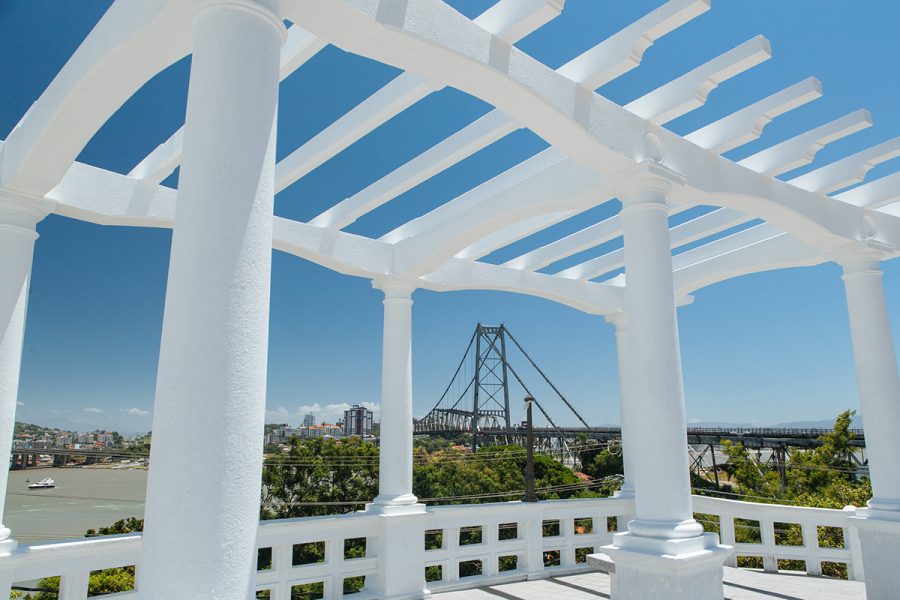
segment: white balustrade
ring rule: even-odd
[[[428,507],[421,534],[429,591],[438,592],[533,579],[591,570],[584,557],[610,543],[616,530],[623,530],[634,509],[633,500],[625,498],[603,498],[440,506]],[[345,581],[354,579],[361,591],[345,595],[356,600],[370,600],[376,597],[369,587],[380,567],[376,541],[383,531],[384,516],[366,511],[342,515],[261,521],[258,532],[259,564],[255,585],[261,599],[288,600],[294,588],[301,586],[328,599],[343,599]],[[692,508],[702,522],[710,520],[700,515],[717,516],[722,544],[735,547],[728,564],[737,567],[739,557],[759,557],[766,571],[779,571],[779,561],[804,561],[808,575],[821,575],[823,563],[846,564],[849,579],[863,579],[858,539],[851,520],[853,509],[836,510],[742,502],[694,495]],[[130,534],[77,540],[23,547],[3,561],[17,583],[61,575],[60,600],[86,600],[88,579],[92,571],[138,564],[141,535]],[[844,548],[819,547],[819,528],[839,528],[843,534]],[[784,545],[785,537],[778,535],[784,526],[800,526],[803,545]],[[750,528],[761,543],[735,542],[735,528]],[[103,596],[108,598],[136,600],[140,594],[136,591]],[[757,522],[758,526],[734,520]]]
[[[693,512],[718,517],[721,543],[734,547],[734,552],[725,564],[732,566],[744,566],[744,562],[738,559],[753,557],[762,560],[763,569],[768,572],[774,572],[797,569],[779,568],[779,561],[803,561],[808,575],[822,575],[822,562],[846,564],[848,579],[862,580],[861,557],[856,529],[852,527],[849,519],[855,515],[855,509],[851,507],[839,510],[744,502],[699,496],[693,496]],[[820,533],[820,528],[840,529],[844,547],[833,548],[820,546]],[[799,526],[802,537],[801,545],[788,545],[787,529]],[[749,537],[758,538],[758,543],[736,542],[736,528],[743,528],[750,532]],[[735,519],[745,520],[736,524]],[[758,523],[754,525],[745,521]]]

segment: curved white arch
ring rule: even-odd
[[[115,2],[6,139],[3,149],[0,185],[41,197],[56,186],[84,147],[102,126],[137,90],[158,73],[190,53],[192,42],[192,5],[176,0],[142,0],[138,2]]]

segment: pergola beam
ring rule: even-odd
[[[736,210],[720,208],[711,212],[680,224],[670,229],[670,245],[672,249],[697,241],[741,224],[750,219],[744,214]],[[556,275],[569,279],[590,280],[625,266],[624,250],[621,248],[558,272]]]
[[[129,175],[146,181],[151,185],[158,184],[171,174],[179,165],[181,158],[183,139],[183,125],[167,140],[157,147],[132,169]],[[289,28],[287,38],[281,52],[280,76],[283,80],[310,59],[327,45],[325,41],[317,37],[298,26],[294,25]]]
[[[314,225],[339,229],[346,227],[364,215],[505,136],[520,127],[513,119],[500,111],[494,110],[464,128],[355,194],[333,206],[310,221]]]
[[[677,118],[701,106],[705,103],[709,93],[723,82],[771,58],[771,45],[765,37],[757,36],[645,95],[625,105],[626,109],[654,124],[661,125]]]
[[[477,260],[497,250],[539,231],[543,230],[550,226],[578,214],[572,210],[565,210],[540,215],[509,225],[486,236],[454,255],[458,258]]]
[[[279,162],[276,167],[275,178],[276,193],[283,190],[381,125],[437,89],[429,81],[417,75],[408,72],[401,74]]]
[[[791,184],[806,190],[827,194],[850,186],[863,181],[869,170],[881,163],[900,156],[900,136],[887,141],[790,180]]]
[[[718,254],[712,255],[686,263],[673,272],[677,296],[690,294],[703,287],[739,276],[785,268],[817,265],[827,261],[828,257],[818,249],[807,245],[789,234],[782,232],[770,235],[759,241],[754,241],[725,250]]]
[[[900,172],[896,172],[889,175],[833,196],[836,199],[859,207],[873,209],[881,208],[900,201]]]
[[[656,40],[710,9],[710,0],[669,0],[665,4],[609,37],[557,69],[560,74],[588,89],[593,90],[617,78],[640,65],[644,53]]]
[[[504,265],[523,270],[537,270],[574,254],[605,243],[621,235],[621,222],[617,214],[616,215],[541,247],[507,261]]]
[[[685,139],[717,154],[722,154],[756,139],[760,137],[765,126],[775,118],[822,96],[821,84],[816,78],[810,77],[798,83],[693,132],[685,136]]]
[[[873,125],[869,111],[861,109],[768,148],[736,163],[759,173],[773,177],[810,163],[814,160],[816,153],[828,144]]]
[[[525,272],[500,266],[456,258],[452,258],[435,271],[423,276],[419,279],[423,288],[437,291],[476,290],[486,290],[522,293],[560,303],[590,314],[610,314],[620,310],[624,302],[624,288],[616,285],[559,279],[549,275],[531,272]]]
[[[396,245],[396,269],[398,273],[418,276],[439,268],[442,263],[485,236],[504,227],[539,215],[568,209],[585,210],[606,196],[601,178],[591,171],[565,158],[552,148],[541,153],[461,196],[383,236],[382,240]]]
[[[566,0],[500,0],[476,18],[474,22],[508,44],[513,44],[560,15]]]
[[[120,106],[157,73],[190,53],[192,44],[191,5],[171,0],[144,0],[140,2],[115,2],[111,6],[9,135],[5,142],[0,173],[0,185],[42,197],[59,182],[87,143]]]
[[[674,256],[673,261],[673,272],[720,255],[728,253],[746,246],[759,243],[773,237],[783,234],[784,232],[772,224],[763,223],[744,230]]]
[[[177,191],[160,185],[152,186],[130,177],[76,162],[65,175],[62,181],[47,197],[56,202],[56,213],[80,220],[104,225],[172,228],[174,220]],[[437,291],[472,289],[489,289],[527,294],[562,303],[580,310],[602,314],[615,311],[621,306],[623,288],[596,283],[568,282],[550,276],[524,272],[506,267],[453,258],[439,269],[416,281],[420,287]],[[305,259],[343,274],[373,279],[393,274],[394,248],[386,242],[274,216],[273,248]]]

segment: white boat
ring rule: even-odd
[[[55,488],[55,481],[51,478],[47,478],[31,484],[28,487],[28,489],[40,489]]]

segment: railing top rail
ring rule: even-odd
[[[732,514],[751,516],[755,513],[764,513],[774,517],[778,515],[805,515],[812,520],[817,520],[821,519],[830,520],[836,519],[843,520],[853,516],[857,507],[849,506],[839,509],[833,509],[790,505],[749,502],[705,496],[693,495],[693,508],[695,512],[720,512]]]

